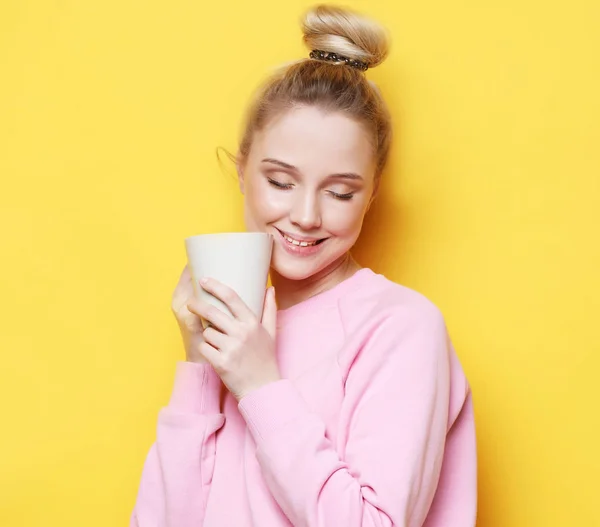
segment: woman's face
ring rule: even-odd
[[[327,113],[315,107],[299,107],[281,114],[254,136],[248,157],[240,168],[240,187],[245,197],[245,223],[249,231],[267,232],[274,236],[272,267],[280,276],[293,280],[303,280],[333,265],[345,256],[359,236],[364,217],[373,196],[375,164],[372,145],[363,126],[339,112]]]

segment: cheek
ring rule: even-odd
[[[268,185],[264,185],[260,182],[252,182],[247,186],[245,196],[245,203],[246,209],[255,219],[267,222],[276,219],[287,210],[286,200],[282,192],[272,188]]]
[[[329,211],[324,219],[324,226],[328,231],[337,236],[344,237],[353,238],[357,237],[361,229],[363,220],[366,210],[365,204],[358,201],[346,204],[342,207],[337,207]]]

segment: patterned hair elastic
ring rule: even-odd
[[[312,50],[309,55],[311,59],[321,60],[324,61],[332,62],[336,64],[344,64],[360,70],[365,72],[369,67],[367,63],[355,59],[351,59],[347,57],[335,53],[319,50]]]

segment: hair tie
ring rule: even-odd
[[[312,50],[309,55],[311,59],[327,61],[332,62],[336,64],[344,64],[360,70],[365,71],[369,68],[368,63],[342,56],[336,53],[328,52],[320,50]]]

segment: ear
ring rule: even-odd
[[[241,193],[244,194],[245,190],[244,181],[244,177],[243,168],[242,164],[238,161],[237,163],[236,161],[236,168],[238,175],[238,182]]]

